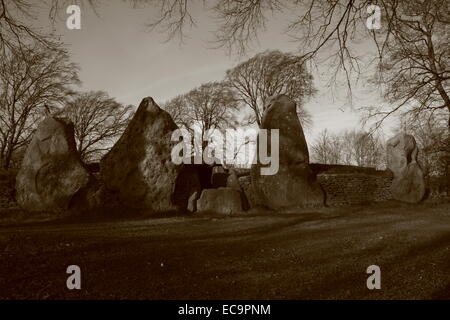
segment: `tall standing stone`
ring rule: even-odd
[[[387,160],[388,168],[393,172],[394,176],[390,190],[391,190],[392,198],[398,200],[411,203],[416,203],[422,200],[425,194],[425,183],[423,173],[417,161],[418,151],[416,142],[413,136],[401,132],[387,141]]]
[[[252,186],[256,193],[257,198],[264,204],[270,208],[277,210],[295,207],[300,207],[319,206],[324,204],[324,195],[309,166],[309,154],[303,131],[296,110],[296,106],[295,102],[285,95],[279,95],[270,99],[262,120],[261,129],[279,129],[279,141],[278,145],[271,145],[270,135],[267,142],[269,151],[275,148],[279,148],[279,169],[277,173],[273,175],[262,175],[260,170],[262,166],[258,160],[252,167],[251,172]],[[256,155],[258,157],[258,149]]]
[[[17,200],[20,206],[29,211],[49,211],[58,212],[70,209],[74,196],[81,190],[87,186],[90,179],[90,175],[83,165],[76,149],[73,124],[67,120],[48,117],[40,123],[25,153],[21,167],[16,178],[16,184]]]
[[[153,212],[187,208],[189,197],[196,191],[200,192],[200,184],[198,175],[193,166],[175,165],[171,160],[172,147],[177,143],[171,141],[172,132],[178,128],[169,114],[158,106],[151,97],[143,99],[123,135],[110,151],[101,161],[101,177],[106,188],[117,195],[122,205],[132,208],[153,210]]]

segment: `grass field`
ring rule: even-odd
[[[450,299],[450,203],[409,205],[390,202],[375,206],[344,208],[327,208],[294,214],[251,214],[228,217],[200,216],[100,221],[59,221],[0,227],[0,299],[381,299]],[[66,267],[73,264],[81,267],[82,290],[69,291],[66,287]],[[381,290],[368,290],[366,286],[367,267],[375,264],[381,267]]]

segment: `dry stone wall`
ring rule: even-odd
[[[391,171],[379,171],[373,168],[358,167],[354,166],[335,165],[311,164],[311,168],[316,176],[317,180],[325,195],[325,204],[329,206],[337,206],[356,205],[384,201],[392,199],[390,188],[393,178]],[[239,178],[239,182],[251,207],[264,206],[263,202],[257,196],[253,190],[250,177],[247,174]]]
[[[317,179],[326,195],[325,203],[330,206],[356,205],[389,200],[392,198],[390,188],[392,182],[393,176],[390,171],[380,171],[373,168],[359,167],[355,166],[335,165],[311,164],[312,169],[317,175]]]
[[[391,199],[390,186],[392,182],[392,178],[389,174],[381,175],[373,175],[361,173],[322,173],[317,176],[318,182],[324,190],[326,195],[325,201],[327,205],[334,206],[364,204],[373,202],[384,201]]]

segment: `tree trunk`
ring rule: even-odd
[[[447,191],[447,196],[449,196],[450,198],[450,106],[448,106],[449,108],[449,114],[448,129],[448,133],[446,146],[449,148],[446,153],[446,173]]]
[[[8,170],[10,168],[12,155],[12,148],[8,149],[4,158],[3,159],[3,169]]]
[[[450,136],[450,106],[448,106],[449,112],[448,127],[448,132]]]

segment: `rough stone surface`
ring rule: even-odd
[[[117,194],[122,204],[131,208],[148,209],[154,212],[181,209],[186,209],[189,197],[196,191],[200,189],[200,183],[197,172],[193,166],[175,165],[171,160],[171,151],[176,142],[171,142],[171,135],[177,127],[170,115],[156,104],[151,97],[143,99],[133,118],[122,136],[110,151],[102,160],[100,164],[103,183],[107,189]]]
[[[251,179],[250,175],[248,175],[246,176],[239,177],[238,181],[249,207],[252,208],[263,206],[263,201],[259,198],[252,185]]]
[[[25,153],[21,167],[16,178],[16,183],[17,199],[20,206],[29,211],[46,211],[59,212],[70,208],[72,200],[76,194],[86,186],[90,180],[90,175],[83,165],[76,149],[73,124],[66,120],[54,118],[46,118],[39,125],[34,135],[32,140]]]
[[[359,205],[388,200],[392,199],[390,188],[392,181],[392,174],[387,173],[374,175],[359,173],[327,173],[326,172],[318,174],[317,179],[325,192],[325,205],[332,206]]]
[[[398,200],[405,202],[414,203],[420,202],[424,198],[425,192],[425,183],[423,173],[417,161],[418,150],[414,136],[402,133],[393,137],[387,141],[387,156],[388,168],[393,172],[394,176],[391,187],[392,198]]]
[[[187,209],[190,212],[195,212],[197,209],[197,201],[199,197],[199,192],[196,191],[189,197]]]
[[[309,155],[307,146],[303,131],[296,112],[296,103],[284,95],[279,95],[270,99],[262,120],[261,129],[279,129],[279,172],[273,175],[261,175],[260,169],[262,167],[259,161],[252,166],[251,173],[252,185],[257,195],[263,202],[268,207],[275,210],[282,210],[285,208],[319,206],[324,204],[324,195],[320,186],[317,182],[309,166]],[[278,146],[271,146],[270,135],[268,135],[268,151]]]
[[[227,180],[226,187],[231,188],[238,190],[241,190],[241,187],[239,183],[238,177],[235,171],[231,169],[229,172],[229,174]]]
[[[229,169],[229,175],[228,175],[226,187],[229,188],[237,190],[240,194],[241,197],[242,207],[245,211],[249,210],[251,207],[246,195],[245,195],[244,191],[239,182],[239,178],[235,170],[233,169]]]
[[[207,189],[203,190],[201,195],[197,203],[197,211],[202,212],[209,212],[221,214],[231,214],[238,213],[244,210],[242,208],[241,197],[240,192],[234,189],[228,188],[220,188],[218,189]]]

